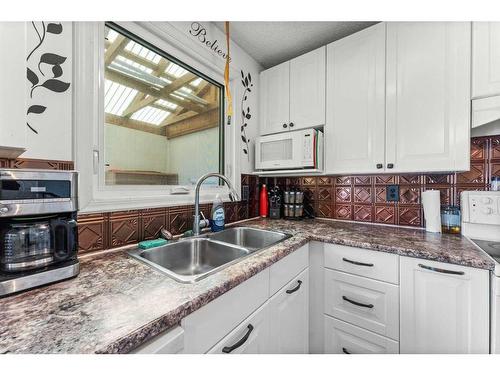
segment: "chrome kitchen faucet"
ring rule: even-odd
[[[208,226],[208,221],[204,217],[203,221],[200,221],[199,200],[199,196],[200,188],[203,182],[208,178],[213,177],[217,177],[222,180],[228,185],[229,190],[229,197],[231,201],[235,201],[239,199],[239,195],[238,194],[233,187],[229,179],[225,176],[221,174],[215,173],[209,173],[204,175],[199,178],[196,184],[195,193],[195,208],[193,224],[193,235],[196,236],[200,234],[200,229],[204,228]]]

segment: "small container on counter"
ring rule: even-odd
[[[492,177],[491,178],[491,191],[500,191],[500,176],[494,176]]]
[[[460,234],[461,230],[461,217],[460,208],[457,206],[443,206],[441,209],[441,221],[442,233]]]

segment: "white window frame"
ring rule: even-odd
[[[79,172],[79,211],[83,213],[185,205],[194,203],[194,185],[171,185],[167,186],[151,185],[105,185],[104,170],[104,77],[104,39],[105,27],[104,22],[75,22],[74,27],[74,92],[73,99],[74,111],[73,115],[74,135],[73,153],[76,168]],[[145,22],[116,22],[120,26],[187,64],[217,82],[223,82],[223,63],[217,62],[193,49],[185,46],[182,36],[177,29],[166,22],[161,24]],[[224,117],[224,165],[225,173],[238,191],[241,187],[241,179],[234,146],[235,134],[235,120],[230,127]],[[229,200],[227,186],[204,185],[200,192],[200,203],[212,202],[218,193],[225,201]],[[189,190],[189,194],[181,195],[171,194],[172,188],[183,186]],[[232,70],[231,74],[236,82],[237,72]],[[232,80],[229,86],[236,87]]]

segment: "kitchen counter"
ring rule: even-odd
[[[325,220],[313,220],[302,222],[292,222],[283,220],[255,219],[240,224],[264,229],[281,231],[293,234],[290,239],[252,255],[229,267],[193,284],[181,284],[140,262],[129,257],[123,249],[81,258],[81,274],[76,278],[16,295],[0,299],[0,353],[14,352],[23,353],[126,353],[158,334],[177,324],[186,316],[312,240],[358,247],[490,270],[494,269],[494,263],[465,238],[453,235],[430,234],[420,229],[413,229]]]

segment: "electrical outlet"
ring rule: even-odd
[[[388,185],[386,189],[386,201],[391,202],[398,202],[399,200],[399,185]]]
[[[242,188],[242,200],[245,201],[249,200],[249,186],[247,185],[243,185]]]

